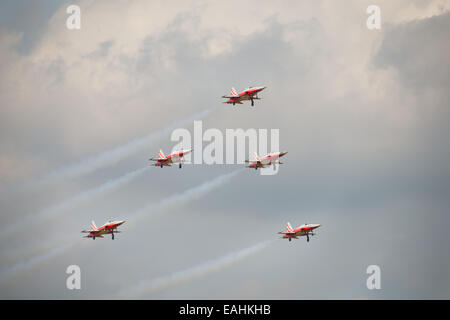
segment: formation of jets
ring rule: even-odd
[[[251,106],[254,106],[254,100],[260,100],[257,94],[267,87],[259,86],[261,87],[250,87],[239,93],[232,87],[230,95],[222,97],[229,99],[223,103],[232,104],[242,104],[242,101],[251,100]],[[102,226],[97,228],[94,221],[91,221],[91,230],[83,230],[82,233],[89,233],[85,238],[91,238],[95,241],[95,238],[103,238],[103,235],[110,233],[114,241],[114,233],[119,233],[120,231],[116,229],[126,221],[109,221]],[[181,170],[184,159],[184,156],[192,152],[192,149],[188,150],[182,150],[176,151],[166,157],[161,149],[157,158],[150,158],[149,161],[156,161],[151,166],[162,167],[167,166],[169,167],[173,164],[178,163]],[[267,166],[278,164],[283,164],[278,160],[288,153],[286,152],[278,152],[270,153],[260,158],[255,151],[254,159],[244,161],[250,164],[246,168],[253,168],[256,170],[259,168],[264,168]],[[314,235],[313,231],[321,226],[320,224],[304,224],[294,230],[288,221],[286,229],[286,232],[278,232],[278,234],[283,234],[282,239],[288,239],[289,241],[305,235],[309,243],[309,237]]]

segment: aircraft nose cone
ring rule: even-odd
[[[287,154],[289,152],[285,151],[287,152],[282,152],[280,153],[280,157],[281,157]]]

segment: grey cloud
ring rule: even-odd
[[[110,48],[114,46],[114,40],[107,40],[109,41],[105,41],[101,42],[98,46],[98,49],[88,54],[83,57],[94,59],[101,59],[106,57],[107,56],[110,49]]]
[[[450,28],[450,11],[441,15],[432,17],[428,19],[417,20],[397,25],[388,25],[382,45],[374,60],[375,65],[379,67],[386,67],[390,66],[398,70],[401,80],[408,86],[418,90],[423,90],[429,88],[439,89],[441,93],[446,93],[445,89],[450,80],[450,69],[448,66],[448,53],[450,50],[450,43],[448,40],[448,31]]]

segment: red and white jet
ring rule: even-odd
[[[308,243],[309,241],[309,236],[313,236],[314,235],[313,230],[320,227],[322,225],[320,224],[304,224],[297,228],[298,229],[293,229],[290,223],[288,221],[286,229],[286,232],[278,232],[278,234],[282,234],[285,235],[281,238],[285,239],[289,239],[290,242],[292,238],[297,239],[299,239],[296,237],[302,236],[306,236],[307,238]]]
[[[231,104],[235,105],[236,103],[238,104],[242,104],[242,101],[249,100],[251,101],[251,106],[254,106],[254,100],[260,100],[260,98],[256,95],[261,91],[263,90],[267,87],[250,87],[239,93],[238,94],[234,88],[231,89],[231,92],[229,96],[222,96],[222,98],[226,98],[230,100],[227,101],[223,103]]]
[[[104,233],[105,234],[111,234],[112,236],[112,240],[114,240],[114,233],[119,233],[122,231],[117,230],[117,227],[123,224],[126,221],[110,221],[106,223],[102,226],[98,228],[97,227],[94,221],[91,221],[91,229],[89,230],[83,230],[82,233],[88,233],[88,235],[84,237],[87,238],[92,238],[94,241],[96,237],[101,238],[103,238]]]
[[[265,156],[261,157],[262,158],[258,157],[257,153],[255,152],[254,160],[246,160],[244,161],[251,164],[245,167],[251,168],[255,168],[256,171],[259,168],[263,168],[268,165],[282,164],[284,164],[279,161],[279,158],[283,157],[288,152],[280,152],[270,153]]]
[[[183,157],[193,151],[192,150],[192,149],[188,150],[185,150],[177,151],[167,156],[166,157],[161,149],[159,152],[158,158],[152,158],[148,160],[152,161],[156,161],[157,162],[151,165],[155,166],[159,166],[163,169],[163,166],[171,166],[171,164],[175,163],[179,163],[179,167],[181,170],[182,166]]]

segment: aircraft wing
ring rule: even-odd
[[[119,233],[123,232],[122,231],[114,229],[116,230],[113,230],[109,229],[108,231],[103,232],[103,234]]]
[[[290,232],[292,233],[286,232],[278,232],[278,234],[281,234],[285,236],[281,237],[281,239],[285,239],[287,235],[288,236],[290,237],[288,238],[298,239],[298,236],[294,233]]]
[[[103,235],[95,235],[95,238],[104,238]],[[84,238],[91,238],[88,236],[84,236]]]
[[[103,232],[103,230],[84,230],[80,232],[83,233],[90,233],[88,234],[92,233],[97,235],[98,234],[104,233]]]
[[[167,162],[163,162],[159,164],[157,163],[151,164],[152,166],[156,166],[158,167],[162,165],[162,166],[166,166],[171,167],[171,164]]]
[[[167,166],[171,166],[170,163],[170,158],[150,158],[149,161],[156,161],[157,163],[151,165],[158,166],[162,166],[160,165]]]
[[[261,168],[265,168],[266,166],[266,165],[261,163],[261,161],[257,160],[246,160],[244,161],[251,164],[245,167],[252,168],[256,168],[254,167]]]
[[[231,104],[233,103],[238,104],[244,104],[240,101],[236,100],[237,101],[225,101],[222,103]]]

